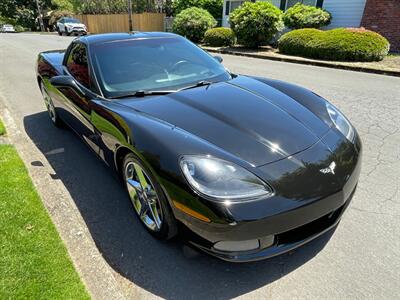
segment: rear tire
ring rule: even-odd
[[[158,239],[163,240],[167,240],[173,238],[177,233],[177,226],[176,221],[165,195],[160,185],[155,178],[139,159],[133,153],[129,153],[124,158],[121,170],[125,185],[134,210],[139,220],[149,233]]]
[[[63,127],[64,123],[62,121],[59,117],[55,108],[54,104],[45,87],[43,81],[40,82],[40,87],[47,110],[51,121],[52,121],[53,125],[59,128]]]

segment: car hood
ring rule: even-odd
[[[229,81],[217,83],[207,86],[190,89],[162,96],[152,96],[141,98],[133,98],[116,100],[121,104],[131,107],[183,129],[219,147],[256,166],[262,165],[279,160],[304,150],[317,142],[329,128],[326,124],[307,109],[288,96],[266,84],[252,78],[243,76],[239,76]]]

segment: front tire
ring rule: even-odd
[[[158,239],[163,240],[167,240],[173,237],[177,234],[177,228],[176,221],[163,191],[160,185],[144,165],[133,153],[129,153],[124,158],[122,167],[123,177],[127,191],[135,212],[143,226],[148,230],[148,232]]]
[[[45,87],[43,81],[41,81],[40,84],[40,86],[44,101],[50,118],[54,126],[59,127],[57,128],[63,127],[63,123],[59,117],[55,108],[54,104]]]

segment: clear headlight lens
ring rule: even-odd
[[[221,201],[248,201],[272,196],[272,189],[255,175],[243,168],[227,161],[210,157],[202,156],[184,156],[180,162],[180,166],[185,177],[193,189],[203,195],[212,200]]]
[[[354,129],[350,122],[347,119],[336,107],[329,103],[328,102],[326,106],[329,115],[332,121],[335,125],[338,130],[350,141],[353,142],[354,136]]]

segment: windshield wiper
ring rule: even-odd
[[[176,90],[155,90],[153,91],[139,90],[132,93],[125,94],[117,96],[109,97],[111,99],[119,99],[133,97],[143,97],[153,95],[163,95],[189,89],[203,86],[207,86],[213,84],[214,82],[203,80],[202,80],[193,85],[189,86]]]
[[[175,92],[177,91],[173,90],[160,90],[150,91],[140,90],[135,92],[121,95],[117,96],[109,97],[111,99],[117,99],[133,97],[143,97],[153,95],[164,95]]]
[[[190,89],[203,86],[208,86],[212,84],[213,82],[214,84],[214,82],[203,80],[201,81],[200,81],[193,85],[185,87],[180,89],[179,91],[184,90]]]

